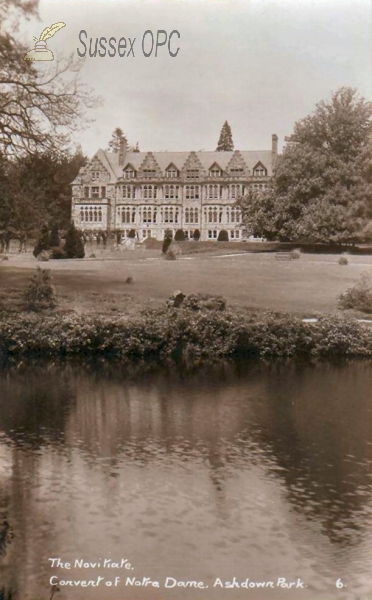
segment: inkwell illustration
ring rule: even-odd
[[[59,22],[45,28],[38,39],[34,37],[35,42],[36,41],[34,49],[29,51],[25,56],[23,60],[36,61],[50,61],[54,60],[54,56],[52,51],[47,48],[46,41],[47,40],[55,35],[61,28],[65,27],[65,22]]]

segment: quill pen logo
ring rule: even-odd
[[[34,49],[29,51],[25,56],[23,60],[34,61],[50,61],[54,60],[54,56],[52,51],[47,48],[46,41],[47,40],[52,37],[62,28],[66,25],[64,22],[59,22],[45,28],[38,39],[34,37],[35,42],[36,41]]]

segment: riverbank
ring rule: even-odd
[[[247,357],[267,358],[272,357],[292,357],[296,358],[337,356],[360,357],[372,357],[372,329],[350,318],[339,316],[323,316],[316,322],[303,322],[300,318],[287,314],[233,310],[217,310],[163,307],[145,311],[134,317],[125,316],[97,317],[73,315],[38,314],[27,313],[3,315],[0,324],[0,354],[3,359],[10,357],[30,357],[71,356],[78,355],[83,358],[91,358],[97,356],[110,356],[132,360],[144,359],[171,360],[183,363]]]

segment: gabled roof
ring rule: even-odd
[[[267,168],[261,161],[257,161],[259,162],[255,165],[254,164],[253,170],[254,170],[261,167],[262,168],[267,169]]]
[[[123,169],[130,164],[137,172],[148,155],[148,152],[139,152],[127,151],[125,158],[124,165],[119,165],[119,154],[100,150],[94,155],[101,159],[103,163],[108,165],[115,178],[120,178],[123,174]],[[207,174],[215,162],[222,170],[226,170],[227,166],[234,154],[234,151],[229,152],[205,151],[199,151],[194,153]],[[166,170],[172,163],[179,171],[183,170],[186,162],[190,156],[191,152],[152,152],[154,158],[164,174]],[[260,162],[267,171],[268,175],[272,175],[272,156],[271,151],[240,151],[240,154],[248,170],[252,173],[254,167]]]
[[[116,179],[116,174],[111,165],[109,161],[107,156],[109,153],[104,151],[100,148],[97,153],[94,155],[93,159],[97,158],[108,171],[110,176],[110,181],[115,181]]]

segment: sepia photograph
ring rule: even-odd
[[[0,0],[0,600],[372,600],[372,3],[367,0]]]

